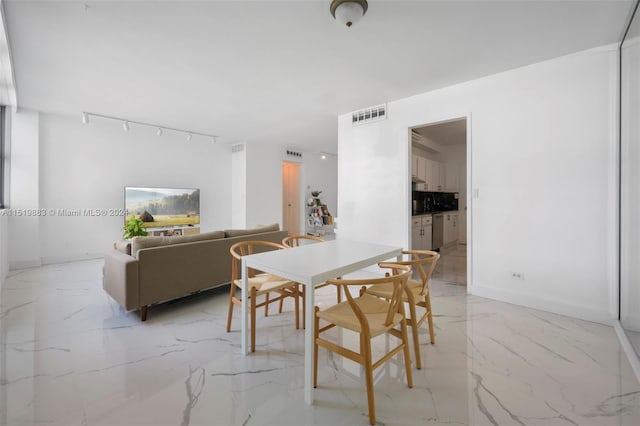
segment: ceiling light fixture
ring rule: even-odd
[[[187,141],[190,141],[194,135],[210,138],[215,142],[220,136],[206,133],[196,132],[189,130],[169,127],[156,124],[142,122],[128,119],[89,112],[82,112],[82,124],[88,124],[90,116],[96,117],[104,119],[117,121],[121,123],[124,130],[129,132],[131,124],[134,124],[140,126],[144,126],[156,129],[156,135],[161,136],[165,131],[185,134]]]
[[[342,24],[350,27],[364,16],[368,8],[367,0],[333,0],[330,6],[330,12],[335,19]]]
[[[322,160],[325,160],[326,158],[326,154],[322,154],[321,157]]]

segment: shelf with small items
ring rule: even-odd
[[[322,191],[312,191],[311,196],[307,201],[307,210],[306,233],[309,235],[318,236],[322,236],[333,233],[334,225],[333,217],[325,204],[323,204],[319,196]]]

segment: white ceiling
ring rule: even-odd
[[[413,129],[416,132],[441,146],[445,146],[462,144],[466,144],[466,119],[455,120],[431,125]]]
[[[43,1],[3,0],[16,80],[19,107],[79,116],[82,110],[222,136],[222,141],[253,141],[282,144],[297,149],[337,152],[337,115],[539,61],[617,41],[631,8],[632,1],[396,1],[370,0],[369,9],[363,20],[349,30],[338,25],[329,14],[329,1],[110,1]]]

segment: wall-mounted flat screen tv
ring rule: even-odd
[[[185,226],[200,224],[200,194],[199,189],[171,188],[125,187],[125,206],[127,213],[126,221],[133,216],[139,217],[143,222],[143,226],[147,228]]]

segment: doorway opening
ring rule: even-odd
[[[289,232],[289,235],[293,235],[300,234],[300,163],[282,162],[282,192],[283,196],[282,201],[282,229]]]
[[[434,250],[440,252],[441,256],[432,278],[448,283],[467,286],[468,278],[467,268],[469,255],[467,232],[468,214],[467,204],[468,144],[469,117],[459,117],[452,119],[427,124],[410,128],[409,144],[411,156],[411,187],[412,201],[409,212],[410,218],[410,245],[412,249]]]

